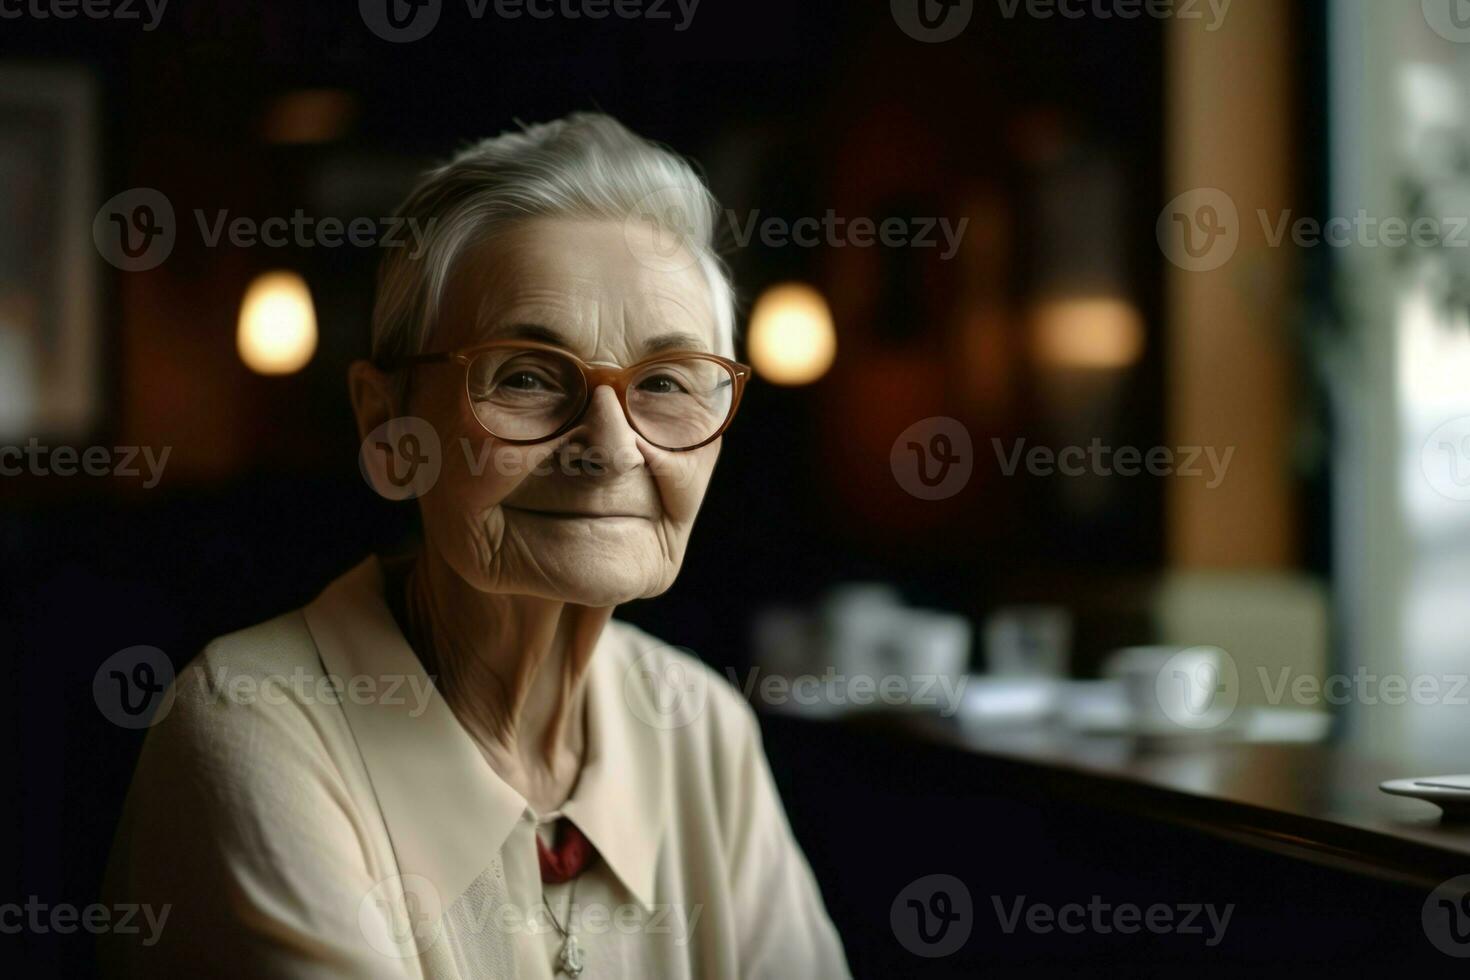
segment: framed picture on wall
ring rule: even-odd
[[[96,289],[98,256],[92,243],[92,212],[96,208],[95,89],[91,76],[79,69],[0,63],[0,441],[15,444],[32,436],[51,439],[82,438],[94,427],[101,401]]]

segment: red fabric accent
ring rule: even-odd
[[[567,819],[563,818],[556,825],[554,849],[549,849],[538,832],[536,837],[541,879],[543,883],[558,884],[569,881],[581,873],[590,862],[595,852],[590,842],[580,830]]]

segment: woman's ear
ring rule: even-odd
[[[348,376],[350,397],[357,423],[359,439],[362,440],[396,415],[396,409],[392,379],[388,374],[367,360],[357,360],[350,366]]]
[[[364,478],[374,490],[386,499],[398,501],[419,497],[431,490],[439,475],[442,460],[439,436],[425,419],[399,416],[392,377],[368,361],[356,361],[349,370],[349,390],[359,432],[359,465]]]

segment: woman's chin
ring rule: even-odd
[[[634,600],[652,596],[664,591],[664,587],[650,587],[646,582],[622,581],[609,581],[606,577],[579,576],[569,579],[549,582],[542,597],[590,607],[610,607]]]
[[[608,606],[657,594],[666,589],[678,567],[665,556],[652,522],[634,519],[522,522],[515,535],[509,535],[523,560],[503,563],[502,568],[531,572],[541,585],[535,592],[547,598],[585,605]]]
[[[604,607],[661,594],[672,583],[673,574],[663,567],[651,568],[644,562],[611,556],[587,556],[558,562],[542,562],[539,571],[545,576],[534,590],[541,597],[587,606]]]

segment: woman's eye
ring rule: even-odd
[[[661,394],[681,393],[687,390],[678,381],[671,377],[665,375],[647,378],[639,384],[640,390]]]
[[[524,391],[534,391],[546,387],[544,380],[529,371],[518,371],[501,380],[498,387]]]

